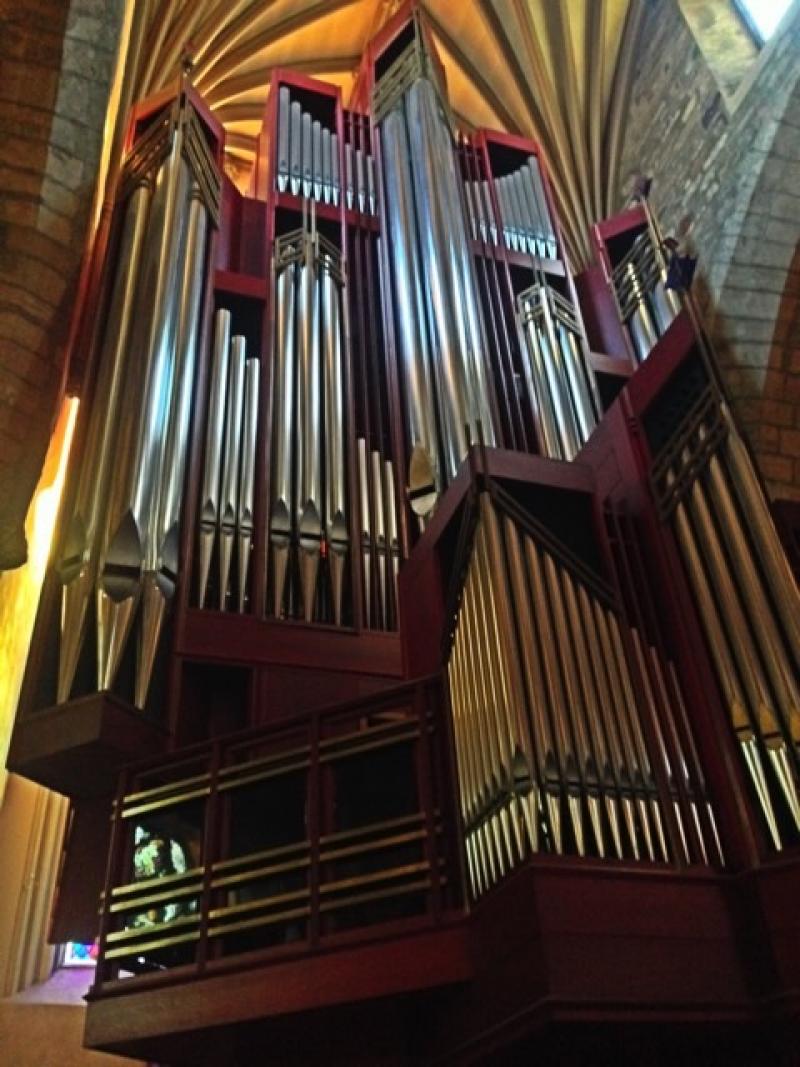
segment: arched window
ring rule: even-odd
[[[774,33],[794,0],[733,0],[735,6],[748,30],[753,36],[759,47],[766,43]]]

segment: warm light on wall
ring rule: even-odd
[[[29,550],[28,562],[20,568],[0,574],[0,801],[5,787],[5,764],[26,660],[66,471],[79,403],[78,398],[65,398],[49,446],[41,476],[29,508],[25,527]]]

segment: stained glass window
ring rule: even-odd
[[[72,967],[95,966],[97,957],[97,947],[96,943],[86,944],[75,942],[68,942],[65,946],[65,951],[62,966],[67,967]]]

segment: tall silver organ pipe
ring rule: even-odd
[[[97,389],[74,506],[57,570],[63,584],[62,628],[57,699],[68,700],[85,635],[89,600],[95,592],[97,625],[97,687],[106,690],[114,683],[141,602],[134,694],[136,704],[144,707],[167,604],[173,596],[178,569],[179,529],[200,311],[207,267],[209,222],[218,212],[219,177],[201,126],[184,94],[152,122],[136,143],[122,170],[120,184],[123,212],[119,264],[110,287],[107,316],[99,331]]]
[[[387,247],[395,306],[398,352],[403,388],[411,469],[427,471],[437,491],[453,477],[467,451],[470,433],[476,440],[479,421],[486,444],[495,443],[495,423],[487,363],[485,334],[466,226],[461,179],[458,173],[451,132],[418,41],[408,47],[417,51],[417,60],[400,89],[392,81],[392,73],[407,61],[405,52],[374,89],[373,111],[380,130],[387,229],[393,236]],[[410,486],[411,496],[424,487]]]
[[[702,406],[678,441],[671,440],[656,457],[654,487],[661,496],[661,509],[670,514],[725,706],[755,792],[772,846],[778,850],[796,841],[800,830],[800,760],[800,685],[797,672],[800,661],[800,595],[785,560],[761,490],[745,448],[724,406],[715,400]]]
[[[128,200],[119,248],[119,269],[114,280],[105,333],[99,355],[99,372],[85,445],[86,462],[81,466],[73,513],[69,521],[57,570],[62,586],[62,625],[56,700],[63,702],[69,698],[86,629],[87,612],[97,571],[97,541],[101,526],[103,508],[113,467],[114,441],[119,421],[127,346],[132,325],[139,265],[147,227],[152,188],[149,181],[141,179]]]
[[[317,232],[312,214],[311,226],[276,239],[275,255],[275,332],[273,383],[273,434],[270,462],[271,497],[269,527],[270,583],[272,592],[267,607],[274,616],[298,614],[307,621],[317,621],[330,603],[330,621],[341,623],[344,604],[344,572],[349,553],[349,544],[344,367],[343,278],[339,251]]]
[[[197,603],[202,607],[205,601],[212,555],[215,542],[220,510],[220,485],[223,439],[230,344],[231,313],[223,308],[215,313],[211,362],[211,382],[206,424],[204,463],[199,511],[198,578]]]

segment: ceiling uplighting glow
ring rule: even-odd
[[[786,12],[794,0],[738,0],[739,4],[762,40],[767,41],[772,35]]]

